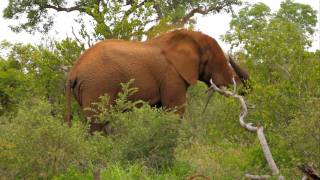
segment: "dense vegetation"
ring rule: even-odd
[[[102,121],[109,120],[113,131],[112,135],[104,136],[100,134],[90,135],[87,132],[88,125],[81,115],[77,104],[73,103],[74,125],[70,128],[62,123],[65,105],[63,89],[66,70],[70,67],[84,49],[87,38],[109,38],[140,39],[152,32],[144,28],[155,16],[154,34],[161,31],[183,26],[193,27],[192,16],[196,13],[214,13],[223,10],[230,10],[231,5],[239,5],[239,1],[232,0],[210,1],[166,1],[162,4],[146,0],[144,4],[133,1],[111,1],[107,6],[101,1],[83,1],[79,0],[74,5],[81,14],[91,16],[95,22],[92,30],[81,29],[80,34],[84,39],[75,41],[69,38],[62,41],[55,41],[45,45],[1,43],[0,50],[0,179],[93,179],[93,172],[100,171],[102,179],[182,179],[198,174],[217,179],[242,179],[246,172],[257,174],[269,174],[269,170],[255,135],[243,130],[238,123],[239,104],[234,100],[215,93],[205,113],[202,113],[206,97],[205,91],[207,87],[201,82],[189,88],[187,110],[182,120],[173,113],[162,109],[153,108],[142,102],[142,108],[136,108],[135,103],[127,100],[127,96],[137,91],[129,84],[123,84],[124,92],[120,94],[116,105],[108,110],[102,105],[109,97],[102,97],[102,104],[96,104],[102,113],[97,117]],[[229,30],[222,38],[232,45],[234,55],[240,64],[247,68],[251,76],[250,82],[253,89],[246,97],[250,109],[247,121],[263,125],[271,149],[282,174],[288,179],[297,179],[303,177],[296,165],[303,164],[311,164],[319,173],[320,165],[320,51],[312,52],[308,51],[315,31],[316,19],[316,12],[309,6],[285,0],[277,12],[271,12],[269,7],[261,3],[245,6],[238,13],[233,15]],[[14,19],[18,15],[27,14],[27,22],[15,26],[14,30],[41,31],[49,30],[52,22],[48,16],[43,16],[54,6],[63,11],[67,11],[66,4],[63,0],[53,1],[33,1],[29,3],[11,0],[3,16]],[[122,19],[103,19],[105,12],[113,17]],[[121,6],[129,7],[127,13],[121,14]]]

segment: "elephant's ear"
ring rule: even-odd
[[[198,79],[199,73],[199,66],[200,60],[199,53],[199,49],[196,43],[189,37],[182,37],[178,36],[180,37],[175,37],[170,39],[164,49],[164,53],[168,61],[173,65],[176,70],[182,77],[187,83],[192,85],[196,83]]]

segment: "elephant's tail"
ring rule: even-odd
[[[72,117],[71,112],[71,80],[67,80],[66,87],[66,110],[65,115],[64,122],[68,124],[69,127],[71,127],[71,120],[72,118],[71,115]]]

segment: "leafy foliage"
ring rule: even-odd
[[[5,61],[1,59],[0,60],[0,115],[2,115],[6,113],[12,113],[16,111],[16,105],[18,102],[23,93],[23,89],[26,87],[24,74],[21,72],[21,68],[17,62],[13,60],[11,61]]]
[[[64,0],[26,1],[28,0],[19,1],[9,0],[9,4],[4,11],[3,17],[10,19],[16,19],[22,16],[26,17],[26,21],[12,27],[13,30],[18,32],[22,30],[26,30],[30,32],[38,31],[42,32],[46,32],[52,27],[54,20],[53,10],[57,12],[70,12],[74,11],[82,15],[77,20],[81,25],[80,35],[91,43],[92,38],[97,39],[107,39],[111,38],[130,39],[141,39],[143,35],[151,36],[170,29],[194,24],[193,16],[197,13],[203,14],[216,13],[222,11],[230,11],[233,5],[240,5],[240,0],[202,0],[198,1],[190,0],[181,0],[175,1],[169,0],[163,1],[137,0],[113,0],[109,1],[101,0],[76,0],[71,3]],[[84,23],[88,17],[94,26],[92,35],[88,32],[88,28]]]
[[[102,96],[100,102],[94,104],[98,107],[92,110],[100,112],[94,119],[100,122],[108,122],[108,125],[111,129],[111,133],[108,137],[112,139],[113,150],[111,150],[112,157],[110,158],[115,162],[122,162],[125,164],[128,162],[139,162],[144,164],[149,167],[158,168],[163,168],[171,165],[174,160],[174,151],[177,142],[178,132],[179,117],[172,113],[165,112],[164,110],[150,107],[146,102],[139,101],[133,102],[129,100],[129,97],[135,93],[138,89],[129,87],[133,84],[132,80],[127,83],[122,84],[123,91],[118,94],[118,98],[114,106],[108,105],[108,96]]]
[[[0,99],[2,109],[7,112],[10,112],[16,110],[14,108],[19,101],[28,99],[36,96],[44,98],[55,106],[52,113],[54,114],[61,113],[61,106],[63,103],[63,94],[65,71],[71,66],[73,62],[79,55],[82,49],[82,48],[78,46],[76,42],[70,39],[66,39],[60,42],[54,42],[48,47],[17,44],[11,44],[7,42],[3,42],[0,46],[5,53],[1,59],[0,66],[1,71],[0,75],[1,81],[0,90],[1,94]],[[0,115],[2,111],[0,107]]]
[[[69,167],[81,168],[87,168],[91,158],[90,149],[90,144],[86,140],[86,128],[77,125],[72,128],[69,128],[61,125],[61,121],[58,121],[50,115],[50,105],[42,101],[34,100],[38,102],[34,102],[19,108],[18,114],[12,120],[2,116],[0,128],[1,129],[0,154],[0,177],[5,179],[24,178],[39,178],[46,179],[58,174],[65,172]],[[32,105],[33,103],[38,105]]]
[[[316,20],[316,14],[310,6],[294,3],[291,1],[286,1],[281,4],[282,9],[275,13],[271,13],[270,8],[264,4],[260,3],[245,7],[239,11],[238,15],[234,15],[230,25],[231,28],[224,37],[226,41],[231,43],[232,47],[238,46],[242,46],[246,53],[252,56],[261,58],[270,59],[270,55],[276,54],[279,55],[283,54],[283,56],[289,59],[293,56],[292,58],[297,58],[297,56],[301,56],[301,51],[303,51],[305,47],[309,47],[311,44],[310,36],[307,36],[308,32],[311,36],[314,32],[313,30]],[[270,52],[270,50],[278,50],[278,52]],[[287,8],[294,8],[291,11]],[[268,57],[261,57],[266,56]]]
[[[168,167],[172,165],[174,161],[174,150],[176,146],[178,134],[178,126],[179,120],[178,116],[172,113],[168,113],[160,109],[150,107],[147,103],[143,103],[143,106],[139,108],[132,106],[132,102],[127,100],[133,91],[129,89],[124,89],[114,107],[106,108],[106,104],[103,104],[103,111],[108,111],[108,117],[113,116],[110,122],[113,132],[110,136],[106,137],[99,134],[89,135],[85,126],[78,124],[70,128],[65,125],[61,125],[61,117],[55,117],[51,116],[52,105],[44,101],[35,100],[21,106],[16,116],[11,118],[2,115],[0,128],[1,132],[0,151],[0,166],[1,178],[38,178],[47,179],[70,171],[80,172],[87,169],[98,169],[106,167],[107,164],[115,164],[121,162],[123,165],[135,163],[140,163],[151,168],[159,169]],[[99,115],[99,118],[105,119],[107,117]],[[96,104],[102,106],[103,101]],[[123,87],[129,87],[129,85],[123,85]],[[123,108],[128,112],[123,112]]]
[[[285,0],[287,1],[282,2],[280,6],[281,6],[280,10],[277,12],[276,17],[286,20],[290,22],[295,23],[304,31],[305,35],[313,35],[315,31],[315,27],[317,22],[316,13],[316,11],[312,9],[313,8],[308,5],[303,4],[299,3],[296,3],[290,0]]]
[[[315,118],[317,115],[320,95],[319,88],[316,87],[319,81],[319,72],[320,62],[315,53],[306,52],[306,48],[310,46],[312,31],[316,17],[315,13],[310,6],[304,5],[290,1],[285,1],[281,3],[281,8],[278,12],[271,13],[269,8],[265,5],[261,3],[246,7],[239,12],[239,15],[234,16],[230,24],[230,31],[225,35],[225,40],[229,42],[235,47],[243,47],[237,54],[240,60],[245,61],[250,70],[250,74],[254,74],[251,79],[254,91],[248,95],[249,102],[255,105],[255,109],[250,114],[249,119],[257,120],[269,131],[268,135],[276,160],[287,174],[290,170],[293,176],[297,176],[297,170],[292,168],[296,167],[298,163],[310,163],[319,168],[319,158],[313,155],[319,153],[318,144],[315,142],[317,138],[307,138],[309,133],[318,138],[319,134],[315,131],[319,125],[319,121]],[[304,148],[304,152],[300,150]]]

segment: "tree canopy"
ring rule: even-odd
[[[194,14],[212,14],[224,11],[230,12],[233,5],[240,5],[242,1],[238,0],[167,0],[163,1],[143,0],[76,0],[72,2],[64,0],[24,0],[20,1],[10,0],[4,11],[4,17],[10,19],[17,19],[23,17],[24,21],[10,27],[17,32],[24,30],[31,32],[37,31],[46,32],[54,25],[54,14],[61,12],[77,12],[80,16],[76,21],[81,23],[83,28],[80,33],[86,39],[90,34],[90,38],[101,39],[119,38],[122,39],[140,39],[144,36],[153,36],[160,32],[174,28],[194,25]],[[88,28],[84,23],[84,19],[89,17],[92,22],[94,30],[92,34],[87,33]]]
[[[225,36],[225,40],[231,43],[232,46],[244,45],[244,49],[250,54],[251,49],[260,47],[255,46],[260,43],[263,47],[267,47],[267,44],[273,44],[269,41],[283,40],[286,45],[297,46],[295,45],[302,46],[302,49],[309,47],[311,44],[311,37],[314,33],[317,20],[316,11],[311,8],[310,6],[298,3],[288,0],[282,2],[279,11],[273,13],[268,6],[262,3],[258,3],[253,5],[249,5],[240,10],[238,14],[234,14],[230,24],[230,29]],[[295,43],[300,43],[299,45]]]

